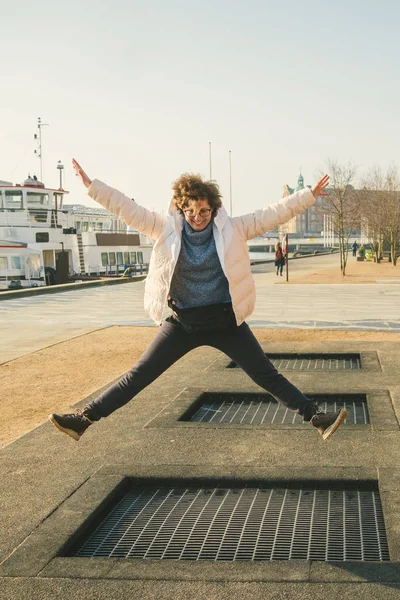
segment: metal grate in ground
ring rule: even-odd
[[[390,561],[379,493],[375,488],[347,487],[344,483],[341,489],[329,489],[329,486],[308,488],[274,487],[231,488],[150,486],[136,487],[127,493],[93,531],[80,540],[68,554],[79,557],[104,557],[115,558],[228,561],[256,561],[302,559],[324,561]]]
[[[185,415],[182,419],[196,422],[260,425],[265,424],[304,424],[302,417],[278,403],[273,397],[267,394],[205,392],[200,398],[201,404],[196,403],[197,408],[194,413]],[[366,425],[370,423],[365,394],[344,394],[332,396],[319,394],[307,396],[317,403],[325,411],[334,412],[342,408],[346,408],[348,412],[347,420],[343,421],[345,425]]]
[[[276,354],[268,352],[267,357],[277,370],[326,370],[335,371],[340,370],[361,369],[361,363],[360,354],[356,353],[346,354],[322,354],[308,353],[304,354],[284,353]],[[238,365],[232,360],[227,366],[227,368],[238,368]]]

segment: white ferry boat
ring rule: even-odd
[[[122,274],[127,267],[132,267],[132,272],[140,273],[147,270],[152,248],[152,241],[138,232],[127,227],[106,209],[64,204],[64,197],[69,194],[68,190],[48,188],[35,177],[28,176],[22,185],[0,180],[0,287],[20,287],[46,285],[65,282],[68,278],[77,278],[90,275],[109,276]]]

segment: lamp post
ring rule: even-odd
[[[285,238],[285,249],[286,269],[286,282],[290,281],[289,280],[289,242],[288,233],[286,233]]]
[[[60,183],[59,190],[61,190],[63,189],[62,184],[62,172],[64,168],[64,166],[59,159],[57,166],[58,171],[59,169],[60,179]]]

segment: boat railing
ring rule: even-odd
[[[141,275],[148,272],[149,264],[147,263],[143,263],[139,264],[130,264],[128,268],[127,265],[102,265],[88,266],[88,275],[103,275],[105,276],[118,275],[122,276],[126,271],[130,271],[126,275]]]
[[[32,224],[30,220],[29,214],[27,210],[10,210],[4,209],[0,211],[0,226],[12,227],[19,226],[31,226]]]
[[[34,228],[39,227],[49,226],[53,228],[65,228],[72,227],[74,222],[73,216],[63,211],[56,211],[52,209],[38,209],[33,208],[29,209],[0,209],[0,227],[30,227]]]

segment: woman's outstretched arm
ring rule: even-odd
[[[76,174],[88,190],[88,195],[128,225],[134,228],[140,232],[153,239],[157,239],[161,234],[167,222],[167,217],[156,212],[153,212],[139,205],[132,199],[126,196],[117,190],[108,186],[99,180],[95,179],[91,180],[76,160],[72,158],[72,164]]]
[[[327,196],[326,188],[329,184],[329,175],[324,175],[314,186],[312,189],[306,188],[282,199],[277,203],[269,205],[264,209],[258,210],[252,213],[233,218],[234,225],[238,227],[244,237],[249,240],[266,232],[276,227],[277,225],[285,223],[314,204],[318,196]]]

